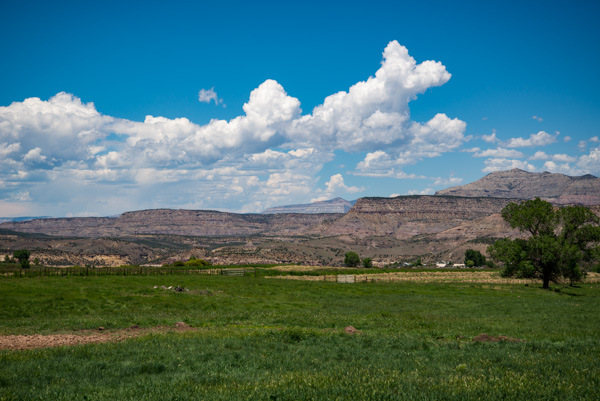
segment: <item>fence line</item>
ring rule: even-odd
[[[0,276],[25,277],[66,276],[136,276],[165,275],[231,275],[230,270],[234,272],[236,276],[255,275],[255,270],[237,269],[182,269],[166,267],[147,267],[141,266],[139,267],[70,267],[32,267],[27,269],[19,268],[0,268]]]
[[[425,283],[429,282],[446,283],[457,282],[487,284],[537,284],[540,280],[532,279],[521,279],[497,277],[478,278],[472,277],[467,278],[447,277],[421,277],[379,274],[349,275],[296,276],[278,276],[264,275],[260,270],[239,268],[187,269],[168,267],[154,267],[140,266],[138,267],[33,267],[26,269],[11,267],[0,267],[0,277],[33,277],[56,276],[149,276],[181,275],[209,275],[246,276],[290,279],[346,283],[408,282],[418,282]],[[600,277],[595,276],[584,279],[581,283],[600,283]]]

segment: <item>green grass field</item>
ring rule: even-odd
[[[597,317],[600,304],[600,286],[594,283],[547,292],[538,286],[455,283],[368,283],[344,284],[245,277],[202,276],[103,276],[83,277],[0,278],[0,335],[71,333],[103,326],[108,330],[124,329],[135,324],[143,327],[166,326],[182,320],[198,330],[150,334],[122,342],[19,351],[0,351],[0,400],[249,400],[287,400],[520,399],[600,399],[600,323]],[[473,338],[482,333],[525,340],[520,342],[473,342]],[[189,291],[179,293],[160,289],[160,285],[186,287]],[[356,335],[344,334],[344,327],[351,325],[363,333]]]

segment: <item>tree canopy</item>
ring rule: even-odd
[[[487,249],[492,258],[504,264],[503,275],[543,279],[543,288],[548,288],[550,281],[555,282],[563,277],[573,282],[579,281],[583,276],[585,267],[597,261],[600,249],[598,245],[600,238],[599,218],[587,208],[580,206],[568,206],[557,209],[548,202],[536,198],[518,203],[510,203],[502,211],[502,217],[512,227],[529,234],[529,238],[505,239],[498,240]]]
[[[360,259],[359,255],[355,252],[351,251],[345,254],[344,262],[345,266],[350,267],[357,267],[360,263]]]
[[[22,250],[17,250],[13,252],[13,257],[19,261],[23,269],[24,268],[29,268],[30,266],[29,259],[30,255],[30,251],[25,249],[20,249]]]
[[[485,257],[480,251],[471,249],[467,249],[465,252],[465,257],[464,261],[465,265],[469,266],[470,267],[477,267],[484,266],[486,263],[486,259]]]

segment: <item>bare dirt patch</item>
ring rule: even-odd
[[[355,328],[356,327],[350,326],[348,326],[344,328],[344,332],[347,334],[352,335],[358,334],[359,335],[363,333]]]
[[[526,340],[504,336],[491,336],[487,334],[483,333],[473,338],[473,342],[523,342]]]
[[[0,336],[0,349],[20,350],[31,349],[78,345],[94,343],[117,342],[153,333],[158,333],[172,331],[177,331],[177,332],[194,330],[195,329],[183,322],[177,322],[173,327],[161,326],[149,328],[143,328],[135,324],[126,329],[122,330],[108,331],[103,326],[95,330],[87,330],[81,331],[71,334],[61,334],[43,335],[39,334],[31,335],[8,335]]]

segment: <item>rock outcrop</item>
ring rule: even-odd
[[[469,197],[484,197],[530,199],[538,197],[556,204],[569,204],[596,205],[600,204],[600,179],[592,175],[586,175],[574,177],[565,175],[546,172],[542,173],[532,173],[517,169],[507,171],[493,172],[478,180],[468,184],[437,191],[435,195],[445,195]]]

